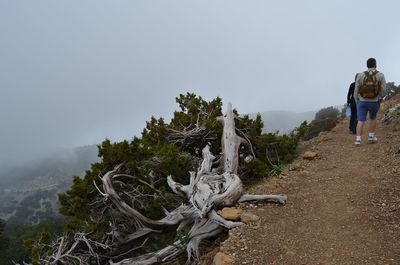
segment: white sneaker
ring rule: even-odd
[[[356,139],[354,144],[356,145],[354,146],[361,146],[361,140],[357,139]]]
[[[376,136],[368,136],[368,142],[371,143],[376,143],[378,140]]]

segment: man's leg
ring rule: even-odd
[[[375,134],[377,122],[375,118],[374,120],[370,120],[369,131],[369,133],[371,133]]]
[[[351,104],[351,116],[350,123],[349,127],[353,134],[356,134],[357,120],[357,109],[356,104]]]
[[[375,135],[376,128],[377,124],[376,117],[380,107],[380,103],[378,102],[370,102],[369,105],[370,105],[369,109],[370,117],[370,124],[369,128],[368,141],[372,143],[375,142],[377,142],[377,139]]]
[[[357,126],[356,133],[357,137],[361,137],[363,131],[364,123],[363,121],[358,121]]]
[[[361,144],[361,137],[363,130],[365,120],[366,122],[367,110],[365,102],[359,101],[357,103],[357,117],[358,123],[357,121],[356,136],[355,145],[358,146],[362,145]]]

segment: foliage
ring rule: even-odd
[[[3,235],[5,226],[6,224],[4,220],[0,219],[0,252],[1,254],[6,247],[8,243],[8,238],[7,238]]]
[[[48,234],[49,238],[53,238],[57,235],[61,235],[63,223],[62,219],[53,219],[51,220],[42,221],[40,224],[34,226],[28,225],[16,224],[12,224],[8,223],[4,228],[4,222],[0,221],[0,231],[4,229],[3,235],[0,234],[0,264],[5,265],[10,265],[14,264],[13,261],[22,264],[23,261],[30,261],[30,259],[35,252],[29,248],[31,243],[38,238],[44,233]]]
[[[24,240],[24,245],[25,249],[28,249],[31,255],[30,256],[31,261],[33,265],[40,265],[39,258],[44,252],[46,255],[50,255],[51,253],[50,245],[52,242],[51,234],[48,231],[44,230],[37,233],[34,239],[32,238],[31,238]]]
[[[384,98],[386,100],[390,99],[395,96],[395,95],[400,94],[400,85],[396,86],[394,82],[388,82],[386,85],[386,94]]]
[[[272,168],[270,172],[269,173],[270,175],[275,177],[280,175],[283,171],[284,169],[284,165],[280,164],[274,164],[276,165],[272,165]]]
[[[313,120],[318,120],[333,119],[333,120],[337,119],[338,115],[338,109],[334,107],[330,106],[331,107],[324,108],[320,110],[315,114],[315,119]]]
[[[295,136],[293,137],[297,137],[297,140],[300,139],[304,138],[305,136],[308,132],[312,126],[310,122],[310,124],[306,121],[305,121],[301,123],[299,127],[295,128],[292,133]]]
[[[348,105],[346,104],[344,104],[340,110],[340,118],[342,118],[342,119],[346,118],[346,112]]]
[[[118,241],[112,238],[111,227],[119,227],[121,233],[133,231],[136,224],[118,211],[112,203],[100,194],[101,181],[98,177],[123,162],[121,173],[134,176],[131,178],[121,175],[116,182],[115,188],[121,197],[130,205],[148,217],[156,219],[163,216],[163,208],[172,209],[181,203],[182,198],[176,198],[172,193],[166,183],[166,177],[170,175],[179,183],[189,183],[189,171],[196,171],[201,161],[201,151],[206,145],[210,145],[212,153],[219,154],[221,149],[222,126],[216,119],[222,115],[222,101],[219,97],[209,101],[190,93],[175,98],[180,110],[175,112],[169,124],[162,118],[153,117],[147,122],[140,138],[135,137],[131,140],[114,143],[107,139],[98,146],[99,154],[101,161],[92,165],[83,178],[75,177],[71,188],[64,193],[59,194],[59,199],[61,206],[60,211],[66,218],[64,233],[71,234],[77,232],[87,232],[91,239],[100,242],[112,242],[114,248],[118,248]],[[255,119],[250,119],[248,115],[236,117],[237,134],[247,140],[248,144],[242,146],[240,151],[239,176],[245,181],[263,178],[280,173],[283,169],[284,164],[293,160],[298,141],[304,133],[303,126],[297,132],[289,135],[262,134],[263,123],[259,114]],[[45,249],[33,248],[31,244],[26,245],[34,258],[47,253]],[[161,241],[172,242],[175,238],[166,238]],[[43,240],[45,234],[40,234],[36,240]],[[185,239],[185,235],[181,234],[181,239]]]
[[[305,132],[303,139],[308,140],[317,136],[320,132],[324,131],[328,131],[335,127],[338,121],[339,115],[339,110],[336,108],[331,106],[331,107],[324,108],[318,111],[315,116],[314,120],[311,123],[309,128],[306,133]]]

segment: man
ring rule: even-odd
[[[354,98],[355,82],[352,82],[350,85],[348,92],[347,99],[347,105],[350,106],[351,112],[350,122],[349,125],[349,129],[352,134],[356,134],[357,118],[357,109],[356,102]],[[356,82],[357,78],[358,74],[356,74],[355,79]]]
[[[367,117],[367,113],[369,113],[370,121],[368,140],[369,143],[373,143],[377,142],[377,137],[375,136],[376,124],[376,116],[380,106],[380,102],[385,92],[386,87],[386,83],[384,74],[376,70],[377,65],[375,58],[371,58],[367,60],[367,70],[359,74],[356,81],[354,95],[357,105],[357,117],[358,121],[356,131],[356,136],[355,145],[360,147],[361,143],[361,137],[365,121]]]

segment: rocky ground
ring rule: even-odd
[[[250,194],[284,194],[288,196],[287,204],[283,206],[272,204],[244,204],[237,207],[246,215],[246,224],[229,232],[229,238],[203,259],[202,264],[211,264],[215,253],[219,252],[215,259],[224,258],[228,260],[224,264],[386,264],[400,264],[400,108],[387,123],[382,123],[382,115],[378,126],[377,135],[379,142],[375,144],[366,143],[366,129],[363,136],[363,143],[361,147],[354,147],[354,135],[349,133],[347,120],[342,121],[331,131],[302,144],[299,149],[300,155],[307,151],[315,152],[308,160],[301,156],[278,178],[266,181],[260,185],[251,188]],[[397,100],[383,104],[381,114],[400,101],[398,97]]]

